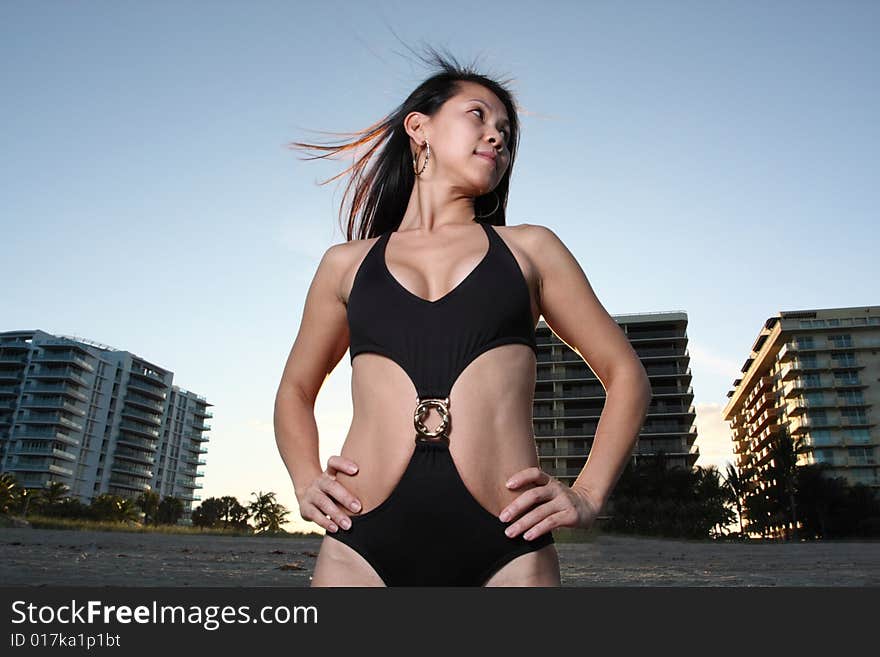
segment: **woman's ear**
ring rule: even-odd
[[[419,145],[423,145],[426,139],[426,135],[423,127],[428,123],[429,117],[421,112],[411,112],[404,118],[404,128],[409,136]]]

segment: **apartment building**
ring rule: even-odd
[[[734,381],[722,416],[730,425],[738,469],[753,491],[767,487],[773,466],[772,449],[783,432],[804,442],[806,450],[798,456],[797,465],[822,462],[829,466],[828,475],[844,478],[852,484],[863,483],[877,490],[880,486],[878,459],[877,407],[880,400],[880,306],[782,311],[764,323],[741,369],[742,375]]]
[[[692,467],[700,455],[695,443],[697,436],[687,341],[687,314],[683,312],[665,312],[613,316],[639,357],[651,381],[653,397],[632,458],[656,458],[662,453],[667,467]],[[534,427],[541,468],[570,485],[585,466],[605,402],[605,391],[601,382],[586,362],[552,332],[542,318],[536,329],[538,349],[537,378],[533,411]]]
[[[82,338],[55,335],[39,330],[0,332],[0,472],[12,472],[22,487],[43,487],[50,481],[61,481],[69,486],[69,494],[88,504],[97,494],[108,493],[134,498],[147,489],[184,499],[184,520],[188,519],[200,484],[210,426],[205,423],[212,416],[205,398],[172,384],[173,373],[131,352],[120,350]]]

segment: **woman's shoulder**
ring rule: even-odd
[[[367,238],[347,240],[335,243],[326,248],[325,254],[325,258],[333,262],[338,269],[344,270],[349,269],[351,265],[364,257],[366,253],[381,236],[376,236]]]
[[[506,231],[515,236],[520,236],[523,238],[539,238],[543,235],[547,235],[553,233],[552,229],[543,225],[535,223],[523,223],[496,227],[500,230]]]
[[[511,241],[519,248],[531,256],[554,240],[559,240],[558,236],[549,228],[543,225],[532,223],[522,223],[513,225],[498,226],[499,234]]]

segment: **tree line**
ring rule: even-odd
[[[0,474],[0,514],[10,514],[26,517],[29,513],[54,518],[117,522],[134,522],[149,526],[176,525],[184,515],[184,500],[174,496],[160,496],[156,491],[145,491],[132,498],[113,494],[99,494],[87,505],[69,494],[69,487],[62,482],[53,481],[42,487],[21,487],[12,473]],[[198,527],[231,529],[256,533],[279,533],[289,511],[276,501],[275,492],[252,492],[255,499],[244,506],[233,496],[206,499],[191,514],[192,524]]]
[[[845,478],[831,476],[825,463],[797,465],[798,456],[812,449],[802,438],[793,439],[783,431],[772,447],[767,469],[758,473],[750,466],[739,469],[729,463],[723,475],[715,466],[688,468],[667,466],[667,457],[662,451],[654,457],[640,457],[636,463],[630,462],[620,478],[610,502],[610,517],[601,523],[604,529],[629,533],[694,539],[754,536],[800,540],[879,537],[880,533],[880,503],[874,490],[865,484],[850,484]],[[731,525],[738,528],[734,531],[725,530]]]

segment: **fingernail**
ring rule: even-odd
[[[524,534],[524,538],[526,539],[530,539],[533,537],[534,533],[530,530]]]
[[[333,532],[336,532],[338,528],[335,524],[331,524],[330,526],[330,530]]]
[[[344,518],[341,523],[343,528],[347,530],[351,527],[351,522],[348,518]]]
[[[509,514],[506,510],[500,514],[500,520],[505,522],[509,519]]]
[[[505,529],[505,534],[509,537],[511,537],[513,535],[514,531],[512,527],[507,527],[509,528]]]
[[[354,501],[353,503],[352,501],[351,507],[353,510],[358,511],[360,508],[360,504],[358,501]]]
[[[513,486],[514,482],[513,480],[510,480],[506,482],[507,487],[509,487]]]

